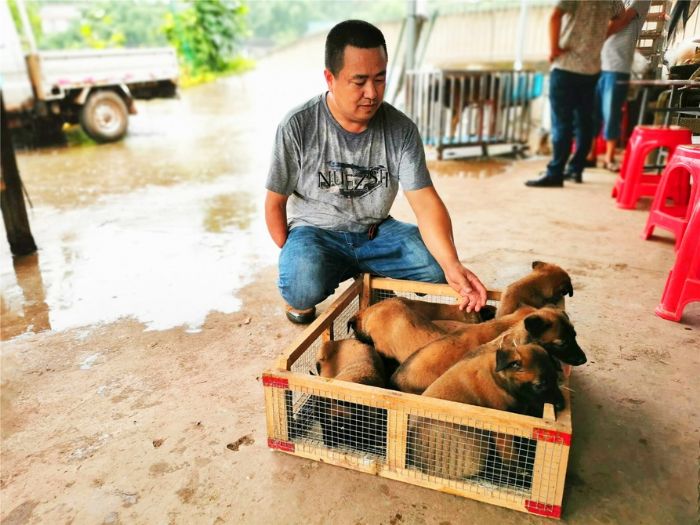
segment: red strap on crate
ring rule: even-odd
[[[295,452],[295,443],[277,439],[268,438],[268,448],[275,449],[288,452]]]
[[[550,429],[533,428],[533,439],[543,441],[562,444],[570,447],[571,441],[571,434],[559,431],[549,430]]]
[[[262,381],[264,386],[277,388],[288,389],[289,387],[289,383],[288,379],[276,377],[271,375],[263,374]]]
[[[533,514],[537,514],[539,516],[545,516],[549,518],[561,518],[561,507],[558,505],[549,505],[545,503],[541,503],[538,501],[533,501],[529,499],[525,499],[525,507],[527,511]]]

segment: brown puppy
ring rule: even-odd
[[[573,289],[570,277],[563,269],[556,265],[535,260],[532,264],[533,272],[509,285],[503,293],[496,315],[497,318],[513,312],[519,307],[527,305],[539,308],[549,304],[563,307],[563,299],[565,295],[573,296]]]
[[[390,381],[391,385],[401,391],[420,394],[444,372],[468,353],[498,336],[536,310],[531,307],[524,307],[509,315],[483,323],[471,325],[465,325],[460,329],[433,341],[418,350],[406,359],[393,374]]]
[[[317,355],[316,369],[321,377],[332,378],[362,384],[382,387],[386,385],[382,360],[373,347],[353,339],[326,341],[321,346]]]
[[[485,465],[489,449],[488,444],[489,434],[477,429],[462,425],[414,416],[409,419],[409,426],[407,438],[408,458],[408,464],[416,467],[427,474],[450,479],[465,479],[479,474]]]
[[[557,385],[557,375],[550,358],[544,349],[534,344],[494,348],[489,344],[486,348],[460,360],[428,388],[422,395],[497,409],[525,413],[533,406],[551,402],[558,408],[564,408],[564,399]],[[478,474],[485,464],[491,432],[422,417],[413,417],[409,425],[408,441],[410,462],[428,474],[451,478],[463,478]],[[498,435],[495,440],[495,446],[505,466],[510,467],[518,458],[518,452],[513,445],[511,435]]]
[[[461,321],[449,320],[434,320],[433,323],[440,328],[446,331],[447,333],[451,333],[463,328],[468,324]]]
[[[457,321],[467,324],[475,324],[490,320],[495,317],[496,308],[491,305],[484,305],[479,312],[466,312],[466,310],[460,310],[458,304],[447,304],[401,298],[402,301],[416,311],[432,321],[443,320]]]
[[[534,406],[542,406],[546,403],[552,403],[558,411],[564,407],[564,399],[558,387],[558,376],[552,360],[546,350],[537,344],[511,345],[501,346],[488,343],[485,348],[462,359],[452,366],[425,390],[421,395],[525,414]]]
[[[338,399],[313,395],[315,416],[320,423],[324,445],[329,447],[348,446],[356,449],[375,452],[381,449],[386,431],[386,423],[382,424],[382,417],[379,409]],[[352,339],[323,342],[317,355],[316,367],[320,376],[372,386],[384,387],[386,382],[382,360],[373,347]]]
[[[541,345],[553,356],[568,364],[579,365],[586,362],[586,357],[576,340],[576,333],[566,313],[556,308],[548,307],[537,309],[525,306],[520,308],[514,313],[486,323],[470,326],[431,343],[420,349],[408,358],[391,376],[390,384],[401,391],[420,394],[431,384],[461,358],[472,352],[496,348],[501,345],[536,343]]]
[[[436,326],[426,317],[412,308],[407,299],[394,297],[382,301],[360,311],[348,321],[348,329],[352,328],[355,332],[357,339],[365,343],[373,345],[382,356],[394,359],[400,363],[404,361],[416,350],[437,339],[446,335],[446,331]]]

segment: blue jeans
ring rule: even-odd
[[[549,98],[550,102],[553,152],[553,157],[547,166],[547,175],[557,179],[561,179],[565,171],[569,173],[581,174],[585,166],[586,157],[590,149],[594,134],[595,89],[598,75],[583,75],[559,69],[553,69],[550,74],[550,89]],[[569,160],[574,132],[576,139],[576,152]]]
[[[352,233],[326,230],[310,226],[300,226],[291,230],[279,257],[279,290],[286,303],[296,309],[308,309],[319,303],[332,294],[340,283],[362,272],[393,278],[438,283],[446,283],[443,271],[427,249],[416,226],[398,221],[390,217],[380,225],[375,239],[369,240],[367,233]]]
[[[596,130],[600,129],[601,123],[604,125],[603,132],[605,140],[615,140],[619,138],[621,133],[621,124],[622,110],[628,90],[628,84],[620,84],[619,81],[629,81],[630,74],[608,71],[603,71],[597,83],[596,92],[596,101],[597,109],[596,113],[597,121]]]

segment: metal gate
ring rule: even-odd
[[[530,71],[484,70],[431,70],[427,71],[411,71],[407,73],[406,98],[406,113],[417,125],[425,144],[435,146],[440,160],[445,149],[466,146],[481,146],[484,155],[488,155],[488,146],[496,144],[511,144],[515,153],[526,150],[530,131],[530,108],[532,100],[541,95],[543,84],[543,74]]]

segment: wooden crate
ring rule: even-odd
[[[538,515],[559,518],[572,433],[570,400],[567,389],[563,389],[567,407],[556,415],[552,404],[545,405],[543,417],[539,418],[325,378],[316,375],[316,354],[323,341],[348,338],[347,321],[356,312],[379,300],[394,295],[435,302],[454,303],[458,295],[448,286],[365,276],[357,280],[293,342],[263,375],[269,447],[291,454],[502,506]],[[505,470],[493,448],[497,439],[506,442],[517,456],[520,468]],[[439,436],[429,443],[436,449],[427,454],[423,438],[416,438],[416,428],[439,429]],[[464,477],[465,468],[475,457],[482,469],[477,476]],[[500,292],[489,292],[489,301],[494,304],[500,297]],[[422,460],[429,457],[434,464]]]

